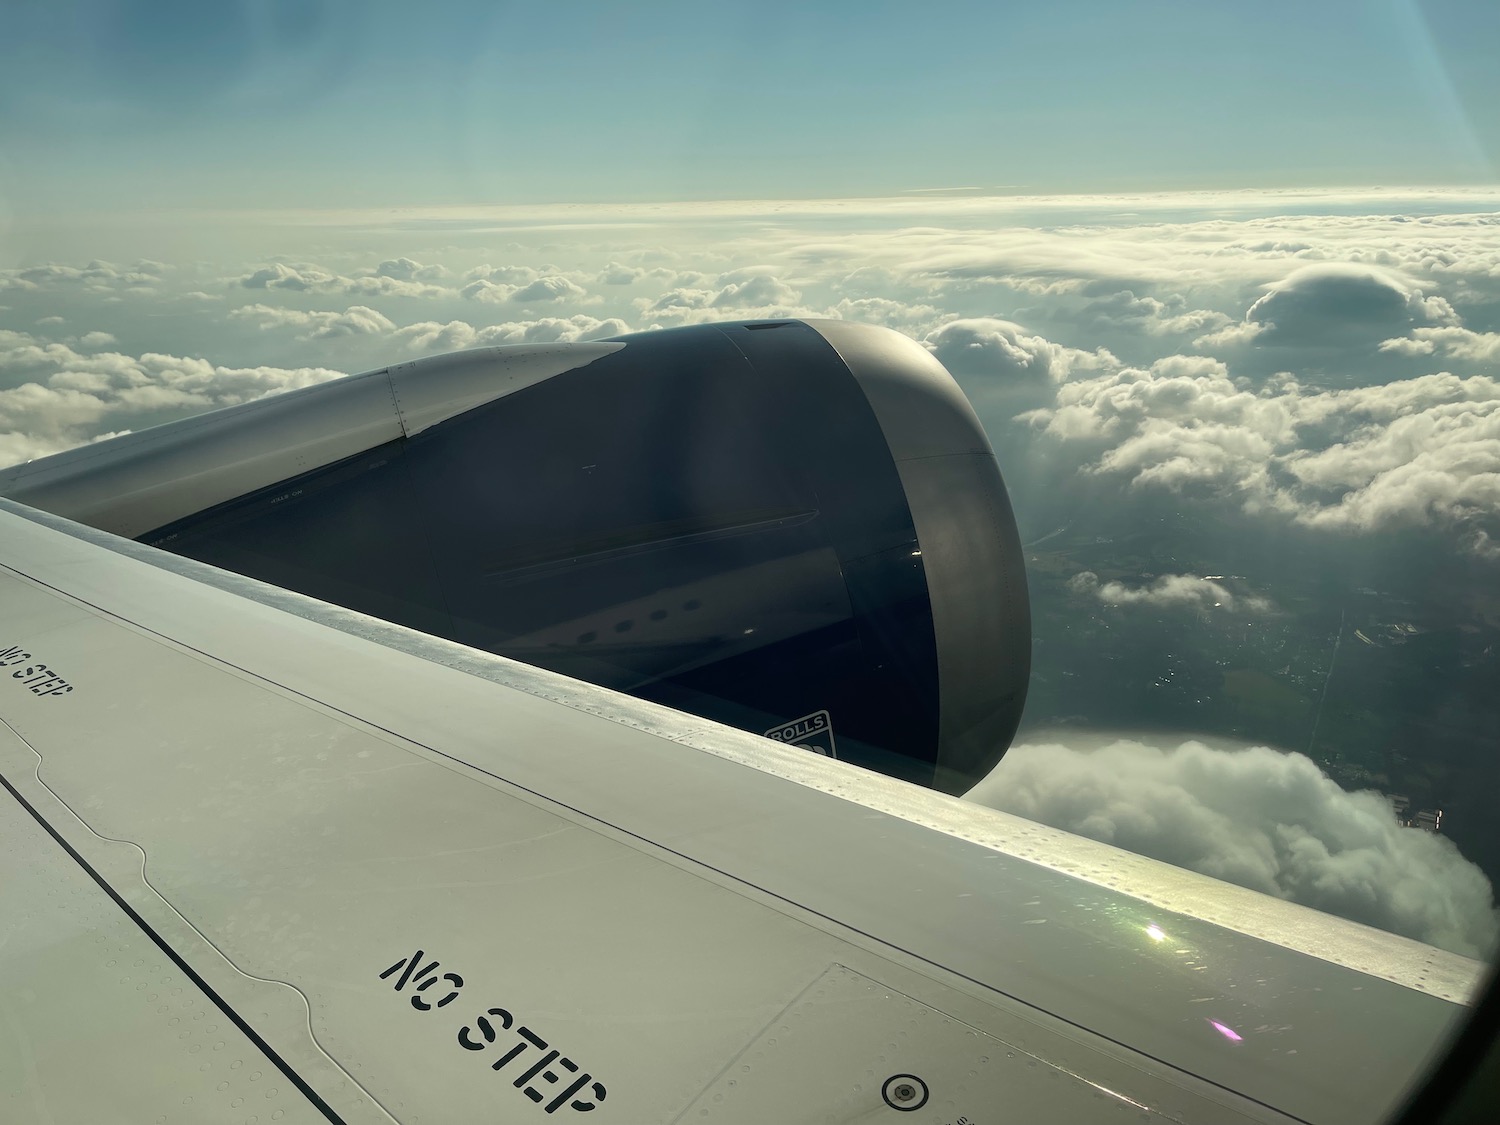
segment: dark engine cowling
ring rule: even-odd
[[[994,456],[973,411],[947,372],[918,344],[887,330],[835,321],[780,321],[687,327],[586,344],[480,350],[423,360],[145,431],[0,473],[0,493],[288,589],[954,793],[968,788],[998,761],[1018,725],[1029,672],[1029,610],[1015,522]]]

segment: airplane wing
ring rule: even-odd
[[[1380,1118],[1414,1080],[1478,983],[1480,964],[612,691],[409,630],[0,499],[0,1087],[4,1120],[22,1122],[526,1122],[579,1117],[601,1122],[1364,1122]]]

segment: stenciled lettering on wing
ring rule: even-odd
[[[32,653],[23,650],[18,646],[12,645],[0,650],[0,669],[17,669],[10,672],[10,678],[21,682],[34,696],[59,696],[74,692],[74,686],[44,663],[29,663],[36,660]]]
[[[589,1112],[606,1099],[606,1088],[526,1025],[517,1026],[513,1013],[501,1007],[488,1007],[470,1023],[459,1028],[454,1039],[461,1049],[471,1052],[486,1052],[499,1041],[496,1051],[509,1047],[488,1065],[498,1073],[517,1060],[516,1075],[511,1085],[538,1106],[545,1101],[545,1113],[552,1114],[566,1103],[572,1111]],[[443,966],[420,949],[379,973],[380,980],[395,978],[392,986],[396,992],[408,992],[411,1006],[422,1013],[444,1008],[458,999],[465,982],[459,973],[441,971]]]

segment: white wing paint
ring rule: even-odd
[[[6,1120],[212,1122],[742,1121],[1361,1122],[1379,1117],[1422,1069],[1435,1041],[1477,984],[1480,964],[649,704],[359,616],[0,500],[0,1081]]]

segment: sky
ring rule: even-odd
[[[0,16],[0,147],[13,224],[33,214],[160,207],[315,207],[859,196],[966,187],[1019,193],[1490,182],[1500,130],[1500,80],[1490,62],[1500,13],[1488,0],[1273,0],[1255,5],[1079,0],[1028,6],[987,3],[557,3],[240,0],[14,0]]]
[[[715,320],[824,315],[887,325],[920,341],[951,369],[984,421],[1017,507],[1036,621],[1032,693],[1019,741],[975,799],[1474,956],[1493,947],[1500,844],[1493,815],[1500,661],[1500,148],[1499,7],[1490,3],[1116,4],[757,5],[57,3],[0,10],[0,465],[401,360],[479,345],[585,339]],[[1383,793],[1446,810],[1441,836],[1398,827]]]

